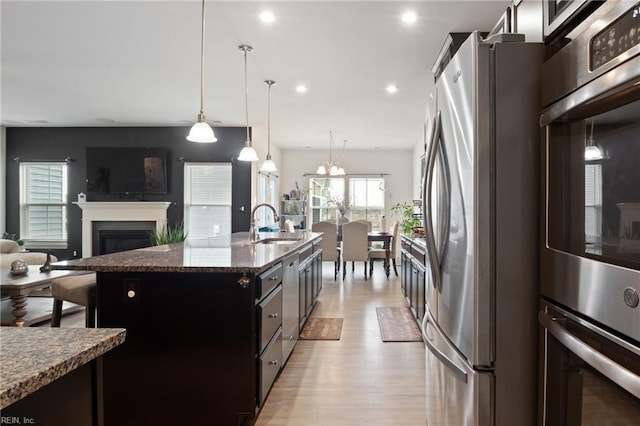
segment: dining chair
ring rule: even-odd
[[[327,221],[312,223],[312,232],[323,232],[324,234],[322,238],[322,261],[334,261],[334,280],[337,280],[338,272],[340,268],[341,254],[341,249],[338,245],[336,224]]]
[[[354,269],[353,264],[357,261],[364,261],[364,271],[365,281],[367,278],[368,247],[368,232],[367,225],[357,221],[342,224],[342,248],[343,270],[343,280],[346,276],[346,261],[352,261],[352,272]]]
[[[372,231],[372,222],[367,220],[364,220],[360,219],[362,220],[358,220],[354,221],[357,222],[364,223],[367,227],[367,231],[370,232]]]
[[[391,230],[392,236],[390,244],[390,262],[392,262],[393,267],[395,275],[398,276],[396,261],[396,247],[398,232],[398,222],[396,221],[392,226]],[[381,259],[384,261],[386,257],[386,250],[383,248],[370,248],[369,251],[369,257],[370,267],[369,274],[371,275],[373,271],[373,264],[375,259]]]

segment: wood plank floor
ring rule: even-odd
[[[400,287],[400,279],[393,274],[387,279],[380,263],[376,263],[373,279],[364,281],[362,261],[356,264],[356,271],[352,274],[349,263],[346,280],[333,280],[333,263],[325,262],[323,270],[323,288],[313,315],[319,317],[344,317],[341,340],[337,341],[299,341],[287,364],[276,382],[255,425],[300,426],[365,426],[420,426],[426,425],[425,404],[425,350],[422,342],[382,342],[375,309],[379,306],[405,306]]]
[[[341,339],[337,341],[299,341],[283,371],[276,381],[256,422],[256,426],[426,426],[425,401],[425,349],[421,342],[382,342],[375,309],[380,306],[405,306],[400,287],[400,279],[393,274],[387,280],[380,262],[375,263],[373,279],[363,280],[363,263],[356,264],[356,271],[352,275],[349,264],[346,280],[333,280],[333,263],[325,262],[323,266],[323,289],[312,315],[318,317],[344,317]],[[84,311],[63,316],[61,327],[84,327]],[[40,326],[50,326],[49,321]]]

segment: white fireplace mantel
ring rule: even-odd
[[[93,244],[93,222],[102,221],[154,221],[156,225],[156,229],[160,230],[167,225],[167,210],[171,203],[169,202],[73,202],[82,209],[82,257],[91,257]]]

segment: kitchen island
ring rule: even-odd
[[[4,327],[0,330],[0,410],[2,410],[2,424],[69,425],[67,426],[101,424],[100,413],[100,383],[96,376],[97,370],[96,366],[101,356],[125,341],[125,329],[96,329],[26,328]]]
[[[321,233],[301,232],[291,233],[261,233],[259,241],[250,241],[248,232],[207,239],[188,239],[184,242],[56,263],[54,269],[95,271],[97,275],[97,321],[99,327],[120,327],[127,329],[127,342],[105,356],[102,363],[104,411],[105,426],[142,425],[204,424],[237,425],[252,424],[297,339],[299,331],[314,305],[321,286]]]

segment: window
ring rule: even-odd
[[[385,181],[384,176],[370,177],[356,176],[348,179],[340,178],[310,178],[311,223],[322,221],[336,219],[336,206],[332,200],[348,200],[347,206],[349,210],[347,216],[352,220],[367,220],[372,222],[372,231],[381,231],[382,217],[384,213],[384,195]]]
[[[602,164],[585,164],[585,240],[587,247],[587,251],[594,254],[601,254],[602,234]]]
[[[230,163],[184,163],[184,225],[189,238],[206,238],[220,235],[231,234],[232,214],[231,210],[232,196],[232,167]]]
[[[349,178],[349,194],[351,214],[351,220],[366,220],[372,222],[372,230],[377,231],[381,230],[382,217],[384,214],[384,192],[385,182],[383,177],[370,178],[366,177],[357,178]]]
[[[67,177],[68,167],[65,162],[22,162],[19,168],[20,210],[20,238],[24,240],[26,248],[33,247],[46,249],[67,248],[67,193],[68,181]]]
[[[268,173],[258,172],[258,203],[267,203],[278,209],[277,200],[278,200],[277,191],[278,176]],[[267,208],[261,208],[257,210],[256,226],[257,228],[267,226],[275,223],[273,216],[273,212]]]
[[[315,223],[328,220],[336,220],[336,206],[331,200],[345,200],[345,182],[344,178],[310,178],[309,192],[311,215],[311,223]]]

